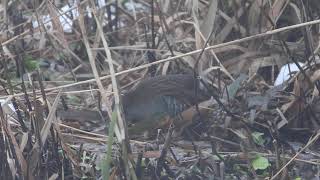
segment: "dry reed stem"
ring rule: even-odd
[[[45,122],[45,123],[41,130],[41,145],[43,146],[46,141],[46,139],[48,135],[50,128],[52,124],[56,118],[55,117],[56,110],[58,105],[58,101],[59,102],[62,90],[62,88],[57,95],[53,104],[50,109],[50,111],[46,121]]]
[[[109,137],[105,135],[94,133],[86,131],[76,128],[60,123],[54,123],[62,127],[67,128],[69,129],[80,133],[89,135],[99,137],[103,139],[105,139],[102,141],[107,142]],[[136,143],[134,144],[145,145],[149,143],[146,142],[134,140],[130,140],[130,143]],[[67,133],[64,134],[67,135]],[[85,138],[84,136],[83,138]]]
[[[320,24],[320,20],[313,20],[315,21],[311,21],[294,25],[281,28],[268,31],[267,32],[235,40],[224,43],[206,47],[204,50],[206,50],[215,49],[232,45],[260,38],[267,36],[272,35],[285,31],[287,31],[302,27],[311,25]],[[187,53],[167,58],[151,63],[149,63],[133,68],[115,73],[116,77],[117,76],[125,74],[142,69],[144,69],[150,67],[150,66],[174,60],[199,53],[203,50],[202,49],[198,49]],[[45,89],[45,91],[47,91],[58,90],[58,89],[71,87],[84,84],[89,83],[95,82],[95,79],[91,79],[83,81],[74,83]],[[100,80],[104,80],[110,78],[110,75],[108,75],[100,77]],[[15,97],[24,95],[24,93],[13,94],[14,98]],[[8,96],[0,96],[0,98],[5,98]],[[33,92],[27,92],[29,94]],[[41,91],[36,91],[39,92]]]
[[[272,180],[276,179],[278,175],[280,175],[281,172],[297,158],[297,156],[307,149],[307,148],[315,142],[317,141],[320,136],[320,129],[315,136],[311,139],[308,142],[304,147],[299,150],[300,151],[296,153],[282,168],[273,176],[272,176],[270,180]]]
[[[109,69],[111,78],[113,93],[114,91],[115,110],[117,114],[117,124],[115,124],[115,127],[111,127],[111,128],[115,128],[115,132],[119,131],[121,133],[119,134],[116,133],[118,141],[122,144],[122,153],[123,157],[122,158],[125,163],[124,162],[125,170],[125,174],[128,180],[132,178],[135,179],[135,174],[129,173],[132,172],[132,165],[128,158],[128,152],[126,147],[130,147],[128,146],[130,145],[125,143],[129,142],[127,138],[128,138],[127,131],[124,118],[123,119],[122,105],[120,102],[120,94],[116,78],[115,71],[112,61],[113,61],[112,58],[108,43],[107,42],[104,36],[102,27],[100,22],[97,17],[96,10],[94,3],[90,3],[93,7],[93,13],[97,26],[97,33],[99,34],[105,49],[106,56],[107,56],[105,60],[106,60],[109,66]],[[112,120],[112,116],[110,114],[110,120]]]

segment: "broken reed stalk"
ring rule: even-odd
[[[105,90],[99,77],[99,74],[95,64],[95,59],[92,51],[91,50],[90,44],[87,36],[84,22],[83,11],[80,5],[78,3],[79,15],[79,24],[83,39],[83,41],[85,45],[89,60],[93,73],[101,95],[102,97],[102,102],[100,103],[107,104],[106,90]],[[111,134],[108,144],[107,153],[108,153],[107,157],[105,161],[102,166],[102,171],[103,179],[108,180],[109,178],[109,166],[111,159],[111,155],[113,140],[113,134],[114,130],[115,122],[115,117],[112,112],[111,119],[110,117],[111,120],[109,132]],[[100,34],[100,31],[96,32]],[[109,147],[110,143],[112,145]]]
[[[174,132],[174,126],[172,122],[171,124],[168,131],[166,136],[165,141],[163,148],[161,152],[161,154],[157,162],[156,174],[160,177],[163,166],[164,166],[165,160],[167,153],[168,149],[170,146],[172,138],[173,130]]]
[[[132,165],[128,158],[128,149],[130,145],[129,143],[127,130],[125,122],[123,117],[122,106],[120,102],[120,94],[116,78],[115,72],[112,61],[111,53],[107,42],[104,36],[102,27],[100,22],[97,17],[96,9],[95,4],[91,2],[91,5],[93,13],[97,26],[97,32],[100,36],[104,47],[105,49],[106,57],[108,57],[104,60],[106,60],[109,66],[110,76],[111,76],[112,86],[114,94],[115,105],[114,110],[116,114],[116,117],[115,117],[111,120],[115,123],[111,123],[112,127],[111,125],[110,129],[116,128],[114,129],[120,133],[116,136],[118,140],[121,145],[122,149],[122,159],[124,163],[125,171],[125,175],[127,179],[137,179]],[[108,168],[105,169],[107,176],[103,177],[105,179],[109,179],[109,170],[111,158],[112,145],[113,140],[110,140],[108,144],[108,149],[111,149],[107,153],[107,159],[110,162],[106,161],[107,165]],[[113,133],[109,132],[109,138],[113,138]],[[105,94],[101,96],[106,96],[106,94]],[[115,122],[117,120],[117,125]]]

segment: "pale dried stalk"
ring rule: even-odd
[[[115,109],[117,116],[118,127],[116,123],[115,126],[116,133],[118,128],[120,131],[120,137],[118,134],[117,138],[118,140],[122,145],[122,152],[123,158],[122,156],[123,161],[128,163],[124,163],[127,179],[136,179],[135,174],[133,173],[129,173],[133,171],[133,167],[131,163],[128,158],[128,152],[126,147],[128,147],[127,142],[129,142],[126,138],[128,137],[123,116],[122,107],[120,101],[120,95],[118,86],[116,78],[115,72],[112,61],[111,53],[107,42],[103,34],[103,30],[99,20],[98,19],[96,15],[96,10],[94,4],[95,3],[91,3],[93,7],[93,12],[94,16],[97,26],[97,32],[101,37],[102,42],[105,49],[106,56],[107,56],[105,60],[106,60],[109,66],[109,68],[112,84],[112,88],[114,93],[115,105]],[[112,119],[111,115],[109,119]]]
[[[10,125],[9,127],[8,122],[5,118],[4,114],[1,115],[4,115],[0,117],[0,125],[1,131],[3,135],[2,135],[5,140],[11,142],[13,146],[13,149],[17,157],[18,162],[15,163],[18,163],[16,164],[21,166],[21,170],[23,174],[24,177],[27,177],[27,164],[26,160],[23,155],[22,151],[19,146],[13,133],[11,130]],[[4,113],[3,111],[2,113]]]
[[[107,106],[107,91],[102,84],[101,79],[99,76],[97,69],[96,70],[95,60],[89,44],[88,38],[86,35],[86,31],[84,23],[83,12],[81,6],[80,8],[80,4],[78,4],[79,14],[79,24],[83,38],[83,41],[86,47],[87,52],[89,60],[95,79],[94,79],[97,84],[102,97],[102,103]],[[115,131],[117,137],[120,137],[120,133],[121,134],[118,128],[116,128]],[[109,117],[111,117],[111,115],[110,111],[108,111]]]
[[[44,125],[41,130],[41,146],[43,146],[46,141],[47,137],[49,133],[50,128],[55,121],[56,118],[55,115],[59,100],[60,100],[60,95],[61,97],[62,88],[57,95],[48,115],[47,120],[46,120]]]
[[[220,67],[226,74],[230,79],[234,81],[234,79],[228,71],[223,65],[216,55],[216,54],[213,50],[212,48],[210,51],[211,53],[214,57],[216,61],[219,65]],[[194,26],[196,31],[197,31],[200,36],[202,40],[202,41],[206,42],[206,38],[205,37],[199,28],[194,22],[193,24]],[[207,49],[206,47],[205,50]],[[208,47],[210,47],[209,45]]]
[[[315,21],[311,21],[281,28],[273,30],[268,31],[264,33],[254,35],[239,39],[211,46],[206,47],[204,50],[212,50],[236,44],[241,43],[260,38],[267,36],[276,34],[282,32],[291,30],[311,25],[320,24],[320,20],[313,20]],[[142,69],[148,68],[148,67],[169,61],[176,60],[181,58],[181,59],[186,56],[190,56],[201,52],[203,50],[201,49],[196,49],[198,50],[191,51],[187,53],[171,57],[166,58],[158,61],[146,64],[133,68],[116,73],[114,74],[117,76],[125,74]],[[66,88],[78,85],[80,85],[88,83],[95,82],[95,79],[90,79],[83,81],[74,83],[45,89],[45,91],[49,91],[56,90],[63,88]],[[100,77],[100,80],[104,80],[110,78],[110,75],[108,75]],[[15,97],[24,95],[24,93],[13,94],[14,98]],[[0,98],[5,98],[9,96],[7,96],[0,96]],[[30,94],[34,92],[26,92]],[[41,91],[37,91],[35,92],[39,92]]]
[[[50,111],[46,121],[43,127],[42,127],[40,136],[41,138],[36,141],[32,148],[30,158],[33,162],[33,163],[28,166],[29,171],[32,172],[34,171],[37,166],[39,162],[39,154],[41,150],[41,149],[46,141],[48,136],[48,134],[50,131],[50,129],[55,122],[56,118],[55,115],[58,103],[59,102],[62,90],[60,90],[57,96],[54,101],[53,105],[50,108],[49,106]],[[31,180],[30,176],[32,176],[32,174],[29,174],[29,180],[30,178]]]
[[[94,137],[91,136],[94,136],[101,139],[98,141],[107,142],[109,138],[109,137],[105,135],[95,133],[83,130],[70,126],[69,126],[65,124],[55,122],[55,125],[57,125],[64,128],[67,128],[73,131],[78,132],[85,135],[80,136],[82,137],[80,138],[87,139],[85,138],[89,139],[90,138],[94,140]],[[130,140],[130,143],[133,143],[141,145],[146,145],[149,143],[147,142],[134,140]],[[65,133],[61,133],[64,135],[68,135],[72,136],[75,134]],[[79,135],[78,137],[80,137]]]
[[[93,54],[91,50],[87,35],[86,36],[86,31],[84,23],[83,13],[82,9],[79,4],[78,6],[79,12],[79,24],[81,31],[83,39],[83,41],[86,47],[86,49],[88,56],[89,60],[93,73],[94,77],[102,96],[103,100],[104,100],[103,103],[107,101],[107,97],[105,95],[105,91],[106,91],[103,86],[96,67],[94,57],[93,59]]]
[[[270,180],[272,180],[276,179],[278,175],[280,175],[283,170],[289,165],[304,151],[311,145],[317,141],[319,139],[320,135],[320,131],[319,129],[317,133],[312,139],[311,138],[308,142],[304,147],[300,149],[301,150],[297,152],[283,167],[273,176],[272,176]]]
[[[101,35],[102,42],[105,49],[106,56],[107,56],[105,60],[106,60],[109,66],[110,75],[112,83],[113,91],[115,102],[115,109],[117,113],[118,119],[118,123],[120,132],[120,136],[116,138],[118,138],[119,142],[123,142],[125,139],[125,130],[124,121],[122,117],[121,109],[120,104],[120,94],[119,89],[117,83],[115,72],[112,61],[113,61],[111,55],[110,49],[108,48],[108,44],[104,36],[103,35],[103,31],[99,20],[97,19],[95,10],[93,10],[93,12],[97,25],[97,32],[98,30],[100,37]]]

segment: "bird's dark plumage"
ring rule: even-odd
[[[131,90],[124,94],[122,100],[125,116],[128,123],[134,124],[133,130],[137,133],[159,127],[163,123],[162,121],[168,117],[172,118],[176,116],[184,110],[189,107],[203,100],[208,97],[202,90],[197,90],[197,98],[195,95],[195,78],[191,75],[179,74],[181,75],[173,75],[159,76],[150,78],[143,80],[135,87]]]

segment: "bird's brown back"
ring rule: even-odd
[[[135,103],[146,101],[154,98],[157,96],[171,96],[176,98],[183,102],[188,104],[192,104],[196,103],[197,99],[203,100],[206,95],[202,90],[198,90],[198,98],[195,97],[195,79],[193,75],[187,74],[179,74],[177,75],[171,75],[159,76],[150,78],[143,80],[136,86],[131,90],[126,93],[123,97],[123,105],[126,106]]]
[[[191,75],[179,74],[181,75],[173,75],[159,76],[150,78],[143,80],[135,87],[126,93],[123,97],[123,106],[126,118],[129,122],[139,123],[144,125],[145,123],[149,123],[161,120],[165,116],[174,116],[181,112],[185,109],[203,100],[208,97],[202,90],[198,90],[197,96],[195,96],[195,78]]]

